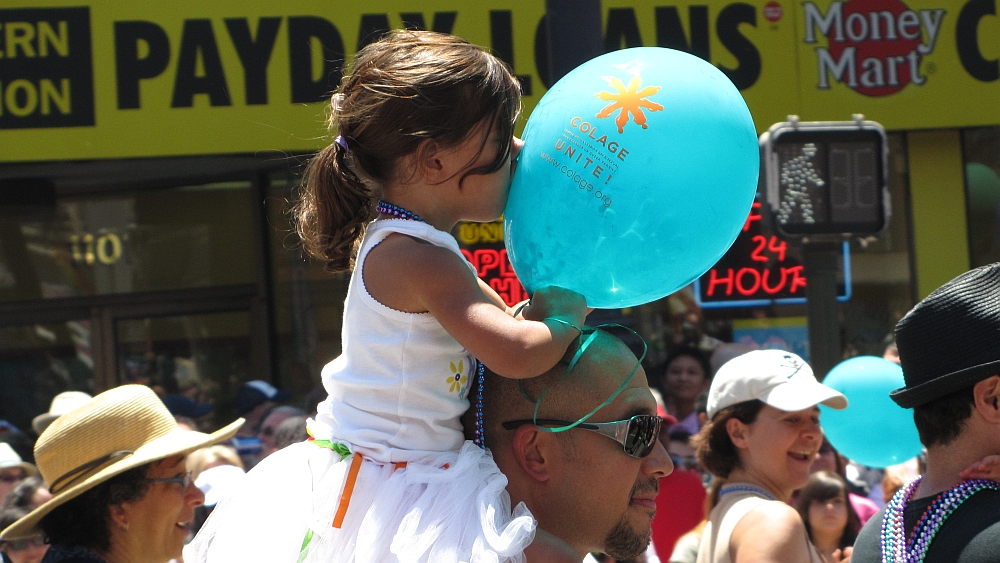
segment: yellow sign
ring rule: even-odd
[[[511,65],[524,87],[526,113],[547,89],[547,64],[542,0],[485,0],[473,3],[456,0],[390,0],[356,3],[301,0],[291,3],[175,0],[167,3],[93,1],[73,8],[58,0],[8,0],[0,10],[0,162],[311,151],[329,142],[324,126],[327,97],[341,77],[343,61],[387,28],[414,27],[453,33],[490,48]],[[949,128],[1000,123],[1000,28],[993,0],[946,2],[942,0],[814,1],[702,1],[604,0],[605,49],[656,45],[687,50],[715,64],[742,90],[759,131],[793,113],[805,120],[844,120],[859,112],[891,129]]]

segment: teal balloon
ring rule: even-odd
[[[879,357],[871,356],[860,356],[841,362],[830,371],[823,383],[841,392],[847,397],[849,405],[847,409],[837,411],[821,405],[821,424],[830,443],[846,457],[866,466],[880,468],[901,463],[920,454],[922,447],[913,419],[912,410],[902,408],[890,399],[889,392],[904,386],[903,372],[899,365]]]
[[[712,64],[690,54],[665,48],[647,47],[615,51],[590,60],[561,78],[541,99],[527,121],[523,137],[525,144],[513,179],[505,213],[505,245],[516,274],[530,293],[542,286],[555,285],[581,292],[593,308],[619,308],[643,304],[664,297],[689,284],[715,264],[731,245],[747,220],[757,187],[759,152],[755,126],[745,102],[734,84]]]

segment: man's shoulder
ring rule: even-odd
[[[978,493],[968,500],[950,515],[933,541],[925,559],[926,563],[1000,563],[1000,491],[992,490],[985,490]],[[884,513],[884,509],[870,519],[859,534],[855,544],[851,563],[880,563],[882,558],[881,549],[881,529]]]
[[[870,518],[859,534],[854,545],[854,549],[851,558],[851,563],[880,563],[882,558],[881,555],[881,543],[880,538],[881,526],[885,510],[881,510]]]

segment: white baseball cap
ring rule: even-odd
[[[796,354],[779,350],[757,350],[736,357],[723,365],[715,375],[708,393],[707,412],[710,419],[723,409],[750,400],[759,400],[777,409],[788,412],[798,411],[820,404],[839,410],[847,407],[848,401],[843,394],[817,381],[810,366]]]

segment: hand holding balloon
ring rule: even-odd
[[[531,299],[521,312],[524,319],[539,321],[549,318],[557,318],[579,328],[583,326],[588,311],[584,297],[577,292],[554,286],[540,288],[533,294]]]

